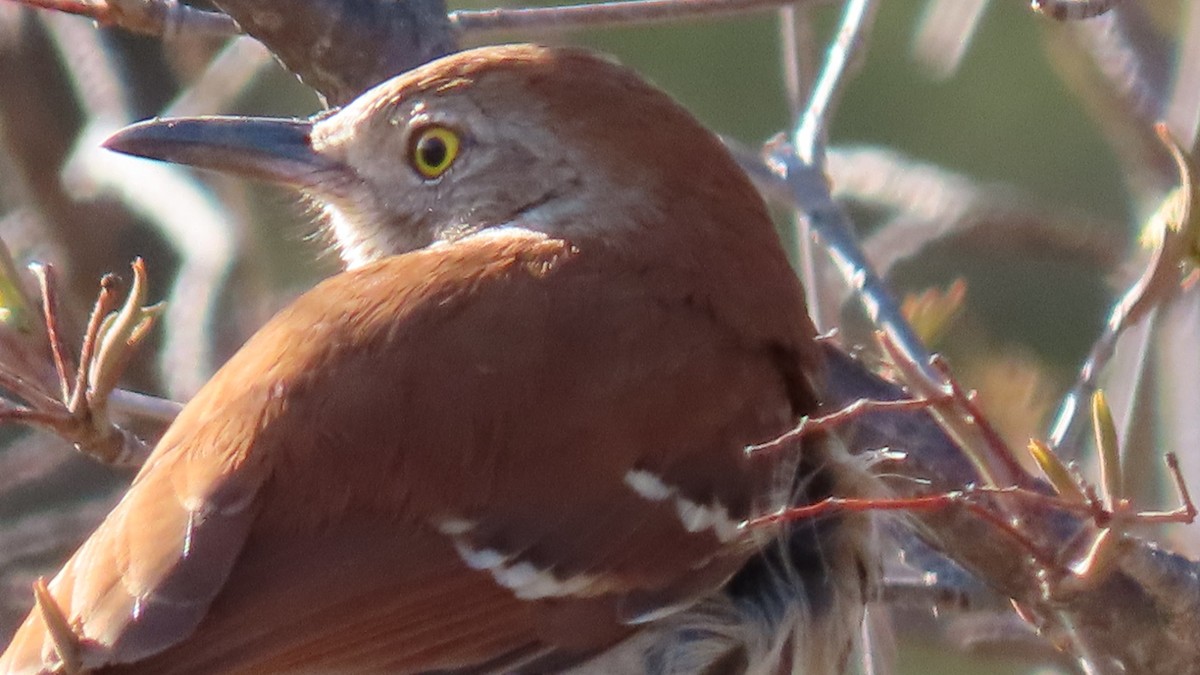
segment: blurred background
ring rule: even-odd
[[[1200,1],[1127,1],[1120,12],[1066,25],[1035,14],[1017,0],[885,0],[878,11],[859,70],[846,86],[832,126],[829,172],[835,193],[847,201],[868,252],[899,295],[929,309],[921,328],[966,385],[979,389],[984,408],[1014,448],[1045,435],[1060,397],[1070,388],[1115,299],[1136,278],[1148,254],[1137,246],[1139,231],[1176,180],[1172,163],[1151,132],[1152,121],[1166,118],[1186,148],[1194,141],[1200,78],[1186,67],[1200,65]],[[320,100],[252,42],[175,34],[148,37],[94,26],[89,20],[0,0],[0,236],[19,268],[34,260],[56,265],[68,341],[77,340],[101,273],[127,271],[138,255],[148,264],[152,298],[170,301],[160,325],[131,365],[123,384],[134,390],[183,401],[274,311],[338,267],[301,203],[284,191],[113,156],[97,148],[103,136],[131,121],[159,114],[239,113],[306,116],[320,109]],[[612,53],[676,96],[714,130],[751,151],[792,124],[796,103],[788,93],[782,23],[801,37],[801,80],[811,76],[840,15],[836,6],[796,10],[785,23],[774,10],[747,17],[617,29],[467,35],[464,44],[519,40],[579,44]],[[30,604],[29,581],[54,568],[111,505],[132,473],[96,465],[50,435],[10,425],[0,430],[0,636],[4,641]],[[1159,506],[1160,452],[1196,448],[1196,310],[1186,297],[1141,335],[1123,340],[1108,377],[1119,419],[1139,420],[1123,429],[1129,447],[1145,454],[1142,499]],[[1072,673],[1054,653],[1023,633],[1003,603],[946,611],[900,609],[896,673]],[[868,328],[838,279],[825,269],[818,301],[847,344],[867,342]],[[1165,531],[1178,550],[1195,552],[1195,534]],[[794,243],[790,212],[777,208],[782,234]],[[1191,453],[1192,475],[1200,475],[1200,455]]]

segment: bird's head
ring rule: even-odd
[[[514,45],[476,49],[449,56],[380,84],[341,109],[309,120],[227,117],[150,120],[124,129],[105,143],[116,151],[232,173],[297,187],[317,203],[346,262],[351,266],[491,228],[516,226],[580,241],[596,235],[611,242],[620,231],[636,233],[674,223],[710,222],[725,202],[762,206],[716,138],[679,105],[626,68],[579,50]]]

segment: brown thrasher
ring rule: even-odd
[[[649,672],[830,672],[839,668],[860,618],[869,563],[857,515],[781,528],[748,529],[746,519],[837,491],[848,473],[825,442],[770,456],[747,455],[746,446],[774,439],[816,409],[821,363],[800,285],[785,259],[762,200],[718,140],[675,102],[626,69],[581,51],[505,45],[457,53],[381,84],[335,114],[308,121],[230,118],[152,121],[129,128],[107,142],[112,149],[294,185],[319,204],[350,269],[317,285],[263,327],[184,408],[115,509],[50,582],[53,609],[66,618],[71,635],[52,639],[43,610],[31,613],[0,660],[0,673],[33,673],[75,668],[108,673],[532,671]]]

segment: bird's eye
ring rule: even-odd
[[[446,172],[454,161],[460,148],[460,139],[457,133],[450,129],[440,126],[430,126],[418,130],[413,134],[410,150],[410,161],[414,169],[426,179],[436,179]]]

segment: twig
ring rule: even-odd
[[[135,32],[150,35],[167,35],[181,32],[212,37],[226,37],[239,33],[236,23],[223,13],[201,10],[174,0],[110,0],[104,2],[73,0],[7,0],[23,5],[86,17],[104,26],[118,27]]]
[[[827,117],[854,51],[861,46],[861,37],[873,11],[874,3],[869,0],[848,0],[838,37],[831,48],[808,109],[793,135],[801,145],[780,141],[773,142],[765,149],[767,172],[785,185],[794,206],[805,214],[813,236],[821,241],[848,285],[857,293],[870,320],[882,330],[891,334],[900,351],[930,383],[939,382],[940,374],[930,366],[930,355],[902,314],[899,306],[883,282],[871,268],[854,235],[848,217],[831,196],[822,168]]]
[[[116,415],[152,420],[167,424],[171,423],[183,408],[183,404],[175,401],[119,388],[113,390],[109,396],[109,408]]]
[[[816,81],[817,67],[817,47],[810,7],[789,4],[780,8],[778,13],[784,85],[792,120],[799,120],[808,92]]]
[[[849,69],[865,48],[865,38],[870,29],[877,6],[876,0],[847,0],[837,34],[827,53],[826,60],[810,95],[807,107],[792,135],[791,141],[794,151],[803,163],[818,170],[822,168],[829,120],[834,110]]]
[[[102,322],[116,307],[114,292],[115,276],[107,273],[100,281],[100,290],[92,311],[85,331],[76,378],[70,397],[65,401],[69,410],[74,411],[82,409],[86,399],[89,377],[92,368]]]
[[[810,8],[787,5],[778,11],[784,84],[793,126],[799,124],[818,77],[817,47]],[[794,246],[793,257],[798,263],[809,315],[818,330],[826,331],[834,327],[836,312],[825,284],[821,283],[821,260],[817,254],[816,245],[809,233],[809,226],[800,210],[792,208],[790,222]]]
[[[53,429],[62,422],[64,417],[59,413],[36,410],[23,407],[11,407],[0,405],[0,423],[7,422],[12,422],[35,425]]]
[[[1153,511],[1136,513],[1136,521],[1140,523],[1181,524],[1190,524],[1197,518],[1198,512],[1182,473],[1177,455],[1173,452],[1168,452],[1165,458],[1171,482],[1180,506],[1170,511],[1155,512]]]
[[[877,337],[887,359],[895,369],[901,381],[906,383],[916,397],[931,399],[935,403],[928,408],[931,415],[974,466],[985,486],[996,487],[1015,485],[1023,471],[999,435],[992,428],[976,404],[952,376],[943,359],[932,355],[926,365],[937,375],[932,379],[926,378],[916,362],[909,360],[891,334],[885,331],[878,331]]]
[[[1122,2],[1122,0],[1031,0],[1031,6],[1033,10],[1061,21],[1086,19],[1096,17],[1109,11]]]
[[[931,356],[904,317],[899,306],[884,283],[872,269],[853,234],[849,219],[832,197],[822,169],[827,117],[854,53],[861,45],[861,38],[875,5],[869,0],[849,0],[837,39],[832,46],[808,109],[793,135],[805,150],[800,152],[790,143],[776,140],[765,149],[766,171],[758,173],[760,181],[771,175],[785,186],[794,207],[803,212],[811,229],[811,235],[822,243],[847,283],[858,295],[870,320],[882,330],[890,334],[900,351],[935,388],[944,386],[937,371],[931,367]]]
[[[477,10],[457,10],[448,14],[452,25],[460,33],[475,33],[503,30],[549,30],[591,27],[610,27],[634,24],[639,26],[687,19],[716,18],[774,9],[785,5],[814,6],[829,4],[834,0],[618,0],[613,2],[532,8]]]
[[[32,405],[52,405],[60,402],[36,385],[30,382],[20,375],[10,370],[7,364],[0,363],[0,388],[6,389],[19,398]]]
[[[42,305],[47,337],[59,382],[62,400],[66,401],[70,393],[70,384],[67,373],[71,370],[58,322],[57,284],[53,266],[48,264],[31,264],[30,269],[38,279],[43,301]]]
[[[978,495],[988,492],[996,493],[985,489],[955,491],[941,494],[910,497],[878,498],[850,498],[830,497],[809,505],[792,507],[747,521],[744,527],[751,528],[811,519],[838,512],[913,511],[935,511],[961,506],[1004,533],[1015,541],[1044,569],[1066,573],[1052,554],[1045,551],[1003,515],[995,512],[978,502]]]
[[[1162,232],[1150,262],[1144,272],[1112,309],[1104,330],[1095,342],[1070,393],[1064,397],[1049,433],[1050,445],[1059,453],[1069,458],[1077,455],[1083,404],[1096,389],[1100,374],[1113,355],[1118,339],[1130,327],[1134,325],[1178,287],[1179,279],[1178,264],[1186,252],[1189,231],[1187,224],[1193,207],[1195,179],[1188,162],[1163,125],[1156,128],[1175,161],[1179,171],[1180,192],[1163,205],[1168,211],[1175,209],[1177,213],[1165,213],[1161,222],[1153,224]],[[1179,220],[1179,226],[1174,228],[1168,220]]]
[[[762,452],[774,452],[785,448],[792,443],[808,434],[831,429],[855,420],[866,414],[881,412],[892,412],[924,410],[938,403],[937,399],[917,398],[915,399],[883,400],[860,399],[838,410],[819,417],[804,417],[797,426],[774,439],[763,443],[747,446],[744,452],[751,454]],[[948,395],[943,402],[949,400]]]

